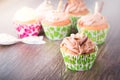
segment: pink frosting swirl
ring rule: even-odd
[[[89,26],[95,26],[105,24],[107,24],[107,22],[105,18],[104,19],[104,15],[103,17],[100,13],[96,13],[94,14],[88,15],[83,17],[78,21],[80,25]]]
[[[71,54],[87,54],[95,51],[95,44],[89,39],[88,38],[88,37],[81,35],[78,33],[75,35],[76,34],[71,34],[71,36],[69,37],[64,38],[60,46],[61,48],[65,47],[64,48],[68,49]]]
[[[67,4],[66,3],[64,11],[67,13],[75,14],[80,13],[82,13],[79,15],[83,14],[87,14],[89,12],[86,6],[82,0],[69,0]]]

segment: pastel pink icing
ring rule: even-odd
[[[54,8],[50,0],[44,0],[38,7],[36,10],[36,12],[41,22],[42,20],[43,19],[44,19],[46,14],[50,11],[54,10]]]
[[[103,17],[100,13],[97,12],[97,13],[89,15],[82,17],[81,18],[79,21],[79,24],[86,26],[91,26],[89,25],[93,26],[105,24],[107,24],[107,22],[105,18],[104,19],[104,15]]]
[[[87,54],[95,51],[95,44],[89,39],[85,36],[81,35],[78,33],[76,34],[71,34],[71,36],[69,37],[64,38],[60,46],[61,48],[64,47],[66,48],[75,54]]]
[[[68,15],[63,12],[59,11],[59,12],[55,10],[54,10],[52,11],[51,11],[46,15],[45,20],[50,21],[48,22],[53,22],[66,21],[64,20],[68,19]]]
[[[66,4],[65,11],[67,13],[74,13],[72,14],[77,13],[78,13],[82,12],[86,10],[88,11],[88,10],[86,6],[82,0],[72,0],[68,1],[68,3]]]

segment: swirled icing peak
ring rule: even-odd
[[[97,13],[89,15],[83,17],[78,21],[81,26],[95,26],[105,24],[107,24],[107,22],[105,18],[104,19],[104,15],[103,17],[100,13]]]
[[[47,14],[46,13],[52,10],[54,10],[53,5],[52,5],[50,0],[45,0],[44,2],[40,4],[36,10],[37,15],[41,18],[45,18],[43,17]]]
[[[44,2],[40,4],[36,10],[39,12],[40,11],[44,11],[53,10],[53,7],[50,1],[51,0],[45,0]]]
[[[47,14],[43,20],[42,19],[42,23],[46,23],[53,26],[59,26],[66,25],[71,23],[70,18],[69,20],[68,15],[63,12],[60,12],[59,10],[59,12],[55,10],[51,11],[48,13]]]
[[[61,48],[65,48],[65,50],[69,50],[69,53],[77,55],[80,54],[88,54],[95,51],[95,44],[89,39],[88,38],[88,37],[81,35],[78,33],[76,34],[71,34],[71,36],[69,37],[64,38],[60,46]]]
[[[63,21],[67,18],[69,17],[63,12],[52,11],[50,12],[46,15],[45,19],[51,21],[52,22],[59,21]]]
[[[70,0],[66,3],[64,11],[67,13],[74,15],[86,15],[88,12],[89,14],[89,12],[86,6],[82,0]]]

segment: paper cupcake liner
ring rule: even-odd
[[[39,24],[27,24],[29,25],[23,24],[25,25],[21,24],[14,24],[16,25],[16,29],[18,33],[19,38],[22,38],[30,36],[38,36],[39,32],[42,30],[42,26]]]
[[[95,52],[88,54],[82,54],[76,55],[72,55],[68,53],[65,53],[65,52],[62,48],[61,51],[64,61],[65,64],[68,69],[76,71],[83,71],[91,69],[91,68],[93,65],[97,55],[98,48],[96,46],[96,52]]]
[[[77,32],[77,21],[80,17],[71,16],[70,18],[72,23],[72,28],[76,30]]]
[[[82,28],[78,27],[78,32],[80,33],[84,33],[82,34],[86,35],[93,41],[97,44],[99,45],[100,44],[104,43],[107,36],[108,30],[108,28],[107,28],[103,30],[89,30]]]
[[[71,24],[70,24],[63,26],[48,26],[44,24],[43,25],[42,24],[44,31],[47,38],[51,40],[60,40],[66,37],[67,36],[69,36],[71,32]]]

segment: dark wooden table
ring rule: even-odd
[[[62,56],[59,50],[59,45],[61,41],[51,41],[45,38],[46,44],[42,45],[31,45],[20,43],[8,46],[0,46],[0,80],[120,80],[120,12],[119,8],[120,0],[104,0],[105,2],[104,8],[103,11],[103,15],[106,16],[110,25],[110,28],[105,44],[99,46],[99,50],[97,58],[94,65],[91,70],[86,71],[82,72],[74,72],[66,69],[63,60]],[[5,32],[3,33],[8,33],[13,35],[16,36],[14,27],[12,24],[12,20],[14,15],[16,11],[17,10],[23,6],[29,6],[35,8],[39,5],[42,0],[0,0],[0,33]],[[93,10],[94,4],[94,0],[86,0],[87,5]],[[56,7],[56,3],[57,4],[55,0],[51,0],[54,1]]]

